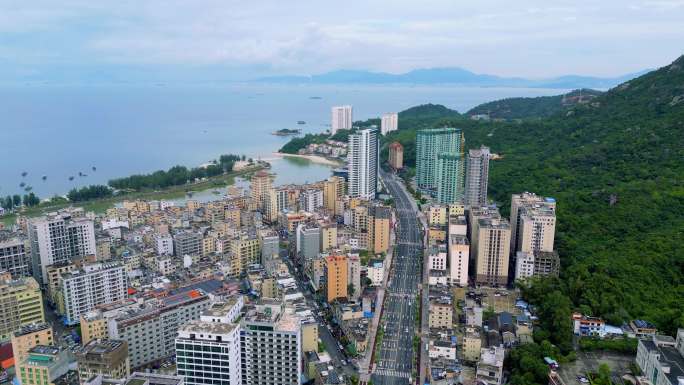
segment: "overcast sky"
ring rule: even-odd
[[[339,69],[365,69],[397,73],[419,68],[459,66],[476,72],[507,76],[544,77],[566,74],[611,76],[662,66],[684,53],[684,0],[609,0],[591,1],[519,0],[515,1],[411,0],[351,1],[297,0],[0,0],[0,70],[8,74],[48,74],[75,68],[102,69],[142,68],[162,72],[179,69],[199,71],[217,69],[231,73],[235,78],[287,73],[310,74]]]

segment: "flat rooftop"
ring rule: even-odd
[[[178,332],[197,333],[220,334],[226,334],[232,332],[239,325],[231,323],[229,324],[227,323],[211,322],[195,320],[196,321],[191,321],[180,327],[179,328]]]

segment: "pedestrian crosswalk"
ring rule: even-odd
[[[406,378],[408,379],[410,377],[410,373],[406,372],[402,372],[390,369],[376,369],[373,374],[384,376],[389,376],[393,377]]]

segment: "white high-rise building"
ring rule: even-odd
[[[510,250],[512,255],[515,255],[517,251],[532,252],[537,251],[552,251],[554,242],[556,202],[554,198],[540,196],[529,192],[525,192],[520,194],[513,194],[511,201],[510,219],[511,229],[511,241]],[[527,224],[525,234],[522,233],[524,222]]]
[[[353,122],[353,109],[351,105],[347,105],[343,106],[336,106],[332,107],[331,132],[333,135],[340,129],[351,129]]]
[[[489,148],[481,145],[480,149],[473,149],[469,150],[466,166],[465,199],[465,204],[470,207],[475,206],[484,206],[487,202],[488,175],[489,171],[489,162],[491,155]]]
[[[69,325],[80,323],[80,316],[92,310],[97,306],[119,301],[127,298],[127,275],[124,267],[118,263],[95,263],[97,264],[86,265],[81,269],[72,271],[61,276],[61,295],[63,299],[65,314],[65,323]]]
[[[374,199],[377,191],[378,173],[379,165],[378,142],[378,137],[377,130],[371,128],[362,130],[350,135],[348,145],[348,167],[349,171],[348,190],[348,194],[352,197],[359,197],[365,199]]]
[[[467,238],[465,235],[457,234],[449,234],[448,256],[449,260],[449,275],[450,283],[454,285],[458,285],[465,288],[468,284],[469,254],[469,243]]]
[[[159,234],[155,236],[156,248],[158,255],[173,255],[174,250],[173,237],[168,234]]]
[[[259,303],[254,310],[249,311],[241,321],[242,330],[241,334],[242,368],[243,385],[299,385],[302,373],[301,362],[301,318],[295,314],[287,313],[280,301]]]
[[[299,199],[300,205],[300,209],[308,212],[313,213],[324,205],[323,195],[323,191],[319,189],[306,189],[300,193]]]
[[[75,217],[71,211],[63,211],[55,213],[51,213],[45,216],[30,221],[29,236],[31,246],[33,274],[37,281],[46,284],[48,279],[46,270],[47,266],[55,264],[67,264],[76,259],[81,259],[87,256],[96,254],[96,241],[93,221],[82,217]]]
[[[384,113],[381,118],[381,134],[386,135],[389,133],[398,129],[398,113]]]

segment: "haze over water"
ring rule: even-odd
[[[462,113],[483,102],[515,96],[536,96],[561,94],[567,90],[510,88],[483,88],[408,86],[312,86],[232,84],[216,86],[189,86],[167,85],[133,86],[125,85],[85,86],[30,85],[0,88],[0,140],[2,144],[0,154],[0,196],[25,193],[18,185],[24,181],[41,198],[65,193],[72,188],[92,184],[106,184],[109,179],[168,168],[177,164],[193,167],[227,153],[267,158],[290,139],[269,134],[281,128],[299,128],[306,132],[322,132],[328,128],[331,105],[352,104],[354,108],[354,120],[361,120],[427,103],[443,104]],[[276,184],[310,182],[326,178],[331,172],[328,166],[281,159],[273,162],[273,171],[278,174]],[[297,125],[298,120],[306,121],[306,125]],[[20,175],[24,170],[29,174],[24,178]],[[79,171],[88,175],[79,178]],[[322,99],[309,99],[315,95]]]

